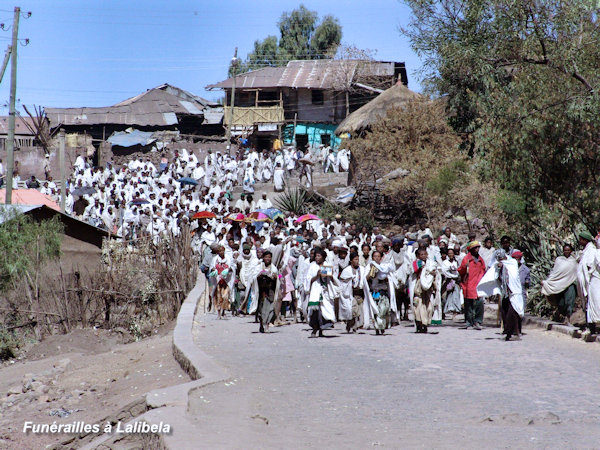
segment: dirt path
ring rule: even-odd
[[[128,404],[143,397],[146,392],[190,380],[172,357],[172,324],[159,330],[156,335],[138,342],[118,345],[119,337],[99,330],[77,330],[67,335],[53,336],[35,346],[29,351],[25,360],[3,365],[0,370],[0,447],[13,449],[38,448],[65,440],[69,435],[45,434],[23,434],[24,421],[39,423],[71,423],[75,421],[94,423],[118,411]]]

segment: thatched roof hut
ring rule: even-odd
[[[381,93],[374,99],[346,117],[336,129],[334,134],[339,135],[343,133],[358,134],[371,126],[380,119],[386,116],[389,110],[400,107],[407,102],[413,100],[418,100],[423,98],[421,95],[408,89],[403,83],[399,82],[397,84]]]

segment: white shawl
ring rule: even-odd
[[[380,280],[387,279],[390,305],[391,310],[399,320],[395,294],[395,289],[393,277],[391,274],[393,270],[392,266],[388,264],[378,264],[371,260],[368,265],[364,269],[364,274],[363,276],[365,279],[364,283],[365,299],[363,306],[365,326],[369,325],[377,313],[377,307],[372,297],[366,277],[370,270],[370,265],[374,266],[378,271],[376,278]]]
[[[502,261],[503,265],[503,270],[507,270],[508,278],[509,299],[513,308],[522,318],[524,314],[524,308],[522,292],[522,286],[520,280],[518,263],[513,257],[509,257]],[[478,296],[483,297],[488,297],[502,294],[499,276],[498,265],[498,261],[495,261],[480,281],[477,287]]]
[[[572,255],[568,258],[561,256],[557,257],[553,268],[546,280],[541,281],[541,293],[546,296],[558,294],[564,291],[572,284],[577,281],[578,264],[574,256]]]
[[[309,302],[319,302],[322,295],[322,300],[320,303],[321,312],[325,320],[330,320],[335,322],[336,318],[335,319],[334,299],[336,294],[335,289],[336,280],[334,278],[328,279],[324,290],[318,278],[313,283],[312,279],[319,274],[322,267],[315,262],[312,262],[308,269],[305,280],[305,291],[309,293]]]
[[[262,272],[266,272],[267,275],[271,277],[277,277],[277,269],[272,263],[267,267],[262,260],[253,272],[253,276],[251,284],[251,289],[253,294],[251,298],[251,302],[248,308],[249,315],[255,313],[258,305],[258,300],[259,290],[257,278]],[[279,290],[279,279],[277,278],[277,282],[275,290],[276,294]],[[248,285],[247,290],[248,292]]]
[[[441,321],[442,317],[441,312],[441,289],[442,279],[440,271],[438,269],[438,264],[433,260],[428,258],[421,270],[420,273],[414,271],[409,278],[409,294],[411,305],[414,305],[414,291],[418,280],[420,280],[423,289],[428,290],[434,287],[434,296],[430,299],[433,303],[433,313],[432,320]]]
[[[340,320],[352,320],[353,288],[364,288],[364,269],[359,266],[355,272],[352,266],[347,266],[342,272],[339,277],[340,283],[340,287],[339,292],[340,296],[339,307],[339,316]]]

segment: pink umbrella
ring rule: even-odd
[[[248,217],[252,222],[271,222],[272,220],[269,216],[262,212],[256,211],[251,213]]]
[[[224,218],[226,219],[225,220],[240,222],[243,222],[246,218],[247,217],[240,213],[236,214],[233,214],[233,213]]]
[[[296,219],[296,222],[299,223],[303,223],[307,221],[314,220],[321,220],[319,217],[313,214],[304,214]]]

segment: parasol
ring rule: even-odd
[[[246,218],[246,216],[244,214],[238,213],[237,214],[233,213],[225,217],[225,220],[233,221],[238,222],[243,222]]]
[[[194,186],[198,185],[198,181],[195,180],[195,179],[188,177],[184,177],[180,179],[177,181],[183,185],[187,184],[190,185],[194,185]]]
[[[252,222],[271,222],[272,220],[268,215],[263,212],[259,211],[256,211],[251,213],[248,217]]]
[[[86,186],[80,186],[82,187],[77,187],[71,192],[74,196],[78,196],[89,195],[96,193],[96,189],[92,187]]]
[[[303,223],[307,221],[314,220],[321,220],[319,217],[313,214],[304,214],[296,219],[296,222],[299,223]]]
[[[257,210],[264,213],[268,216],[273,220],[275,220],[279,218],[284,219],[285,217],[284,213],[279,210],[275,208],[268,208],[268,209],[261,210]]]
[[[216,218],[216,215],[213,213],[209,211],[202,211],[195,213],[192,217],[192,219],[203,219]]]
[[[310,165],[314,165],[315,163],[309,159],[303,158],[302,158],[297,161],[303,164]]]
[[[130,205],[139,205],[148,204],[151,202],[147,200],[142,198],[133,198],[130,203]]]

